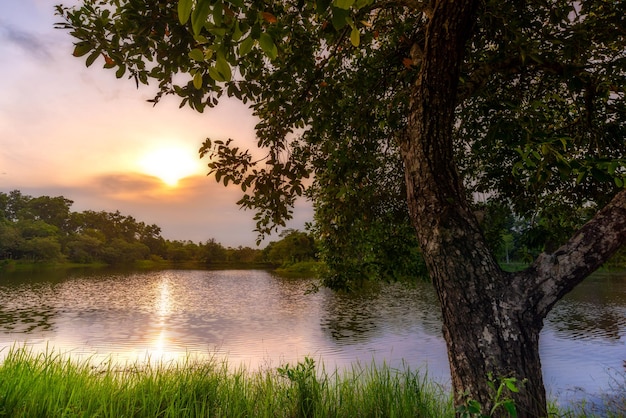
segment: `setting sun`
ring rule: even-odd
[[[149,152],[142,156],[139,161],[139,165],[142,172],[149,175],[157,177],[162,181],[169,186],[176,186],[179,180],[185,177],[200,173],[201,167],[200,161],[193,151],[178,147],[172,146],[157,149]]]

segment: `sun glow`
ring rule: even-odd
[[[158,177],[162,182],[171,187],[176,186],[181,179],[201,172],[201,165],[199,159],[194,151],[177,146],[170,146],[157,149],[144,154],[138,163],[140,168],[143,173],[153,176]]]

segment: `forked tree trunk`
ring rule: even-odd
[[[447,343],[455,401],[459,404],[467,398],[479,401],[487,413],[493,406],[493,394],[487,383],[489,374],[495,378],[515,377],[522,383],[520,392],[513,397],[520,417],[546,417],[546,400],[538,348],[539,336],[545,316],[559,299],[598,267],[626,241],[626,191],[622,192],[601,212],[566,244],[553,254],[542,254],[526,272],[512,274],[501,271],[490,251],[467,201],[454,161],[452,135],[460,66],[463,60],[465,45],[470,37],[477,1],[435,0],[427,29],[419,77],[412,90],[408,129],[402,147],[410,215],[415,226],[423,254],[442,307],[444,337]]]
[[[442,248],[447,248],[438,255],[428,254],[429,266],[443,312],[443,330],[448,349],[448,355],[456,404],[460,404],[469,399],[476,399],[488,411],[492,408],[495,394],[486,383],[491,376],[498,386],[498,378],[514,377],[525,383],[520,386],[521,391],[515,400],[521,416],[546,416],[546,401],[538,349],[539,335],[542,325],[542,319],[536,312],[531,300],[526,299],[523,283],[514,276],[503,272],[493,263],[491,257],[480,253],[481,240],[470,234],[450,234],[449,238],[457,242],[442,242]]]

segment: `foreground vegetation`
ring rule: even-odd
[[[242,368],[231,370],[225,362],[211,361],[153,367],[132,367],[119,371],[112,363],[95,368],[87,362],[76,363],[55,354],[32,354],[22,348],[9,352],[0,370],[0,416],[23,417],[43,416],[156,417],[199,417],[204,416],[227,417],[245,416],[256,417],[309,417],[426,416],[453,416],[452,403],[441,387],[427,382],[421,375],[408,371],[400,373],[389,368],[354,368],[343,375],[326,373],[316,369],[313,361],[309,359],[295,366],[286,365],[277,369],[249,372]]]
[[[226,362],[215,359],[199,362],[189,359],[181,364],[141,365],[135,364],[122,369],[110,362],[96,366],[87,361],[77,362],[53,352],[35,354],[24,348],[13,348],[8,352],[0,369],[0,416],[23,417],[43,416],[48,417],[202,417],[206,416],[225,417],[245,416],[254,417],[454,417],[455,413],[451,396],[443,386],[428,380],[427,376],[407,369],[399,370],[384,366],[356,366],[342,373],[336,371],[330,374],[308,357],[298,364],[251,372],[243,368],[231,369]],[[551,417],[592,417],[587,413],[552,409]],[[475,403],[468,401],[465,409],[467,417],[491,416],[468,412]],[[499,389],[501,406],[506,400],[506,387],[502,384]],[[615,413],[603,410],[601,416],[618,417],[621,409]]]

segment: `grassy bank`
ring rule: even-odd
[[[107,264],[101,263],[93,263],[85,264],[66,262],[34,262],[18,260],[0,260],[0,273],[4,272],[7,273],[21,272],[42,271],[53,271],[75,269],[99,269],[107,267]]]
[[[454,417],[454,409],[450,396],[441,385],[431,382],[424,375],[407,370],[397,370],[386,367],[355,367],[343,373],[327,373],[308,358],[295,365],[286,365],[273,369],[249,372],[242,368],[233,371],[225,361],[186,362],[180,365],[145,366],[133,365],[121,370],[111,363],[95,366],[86,361],[77,362],[53,353],[34,354],[23,348],[9,350],[0,369],[0,416],[21,417],[266,417]],[[594,415],[552,409],[551,417],[590,417]],[[604,411],[600,416],[620,417]]]
[[[271,270],[275,267],[269,263],[253,262],[246,263],[242,262],[228,262],[202,263],[194,261],[178,262],[174,262],[166,260],[138,260],[127,264],[111,265],[103,263],[92,263],[84,264],[61,261],[57,262],[34,262],[18,260],[0,260],[0,273],[19,273],[21,272],[75,270],[81,269],[85,270],[106,269],[104,268],[115,269],[154,270],[175,269],[222,270],[251,270],[255,269],[266,270]]]
[[[14,349],[8,353],[0,370],[0,416],[21,417],[158,417],[369,417],[385,416],[408,417],[422,416],[433,417],[452,417],[453,413],[450,400],[441,387],[427,382],[421,375],[408,371],[399,372],[388,368],[355,368],[341,376],[337,373],[329,374],[317,369],[311,360],[270,370],[249,372],[244,369],[230,370],[226,363],[215,361],[145,368],[131,367],[121,371],[110,364],[95,368],[87,362],[76,363],[55,354],[31,354],[23,349]]]

